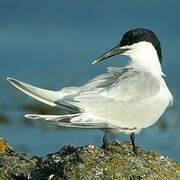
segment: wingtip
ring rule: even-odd
[[[9,77],[7,77],[6,80],[12,84],[14,80],[13,78]]]
[[[30,119],[31,119],[30,116],[30,114],[25,114],[24,117]]]
[[[8,81],[12,81],[10,80],[14,78],[9,77],[6,77],[7,82]]]
[[[97,63],[99,61],[95,60],[91,63],[93,65]]]
[[[37,115],[35,114],[25,114],[24,117],[28,119],[35,119],[33,120],[38,119]]]
[[[13,78],[9,77],[7,77],[6,80],[12,84],[15,84],[13,83],[17,82],[17,80]]]

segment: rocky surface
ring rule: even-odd
[[[0,140],[0,179],[5,180],[24,179],[43,180],[74,179],[82,180],[87,179],[127,179],[131,180],[150,179],[167,179],[180,180],[180,163],[175,162],[166,157],[154,152],[150,151],[146,151],[139,147],[138,148],[138,155],[136,155],[132,152],[132,148],[130,143],[126,142],[122,142],[114,141],[111,143],[109,143],[105,149],[100,148],[93,145],[89,145],[82,147],[77,147],[69,145],[64,147],[57,152],[50,154],[45,157],[35,157],[25,154],[20,154],[14,151],[7,143],[2,137]]]

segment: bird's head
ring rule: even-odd
[[[161,63],[162,61],[162,57],[161,46],[159,41],[155,33],[150,30],[143,28],[136,28],[125,33],[119,44],[114,48],[108,51],[95,59],[92,64],[94,64],[115,55],[124,55],[128,56],[133,60],[141,61],[142,60],[147,58],[149,62],[149,57],[156,59]]]

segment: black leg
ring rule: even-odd
[[[135,135],[136,134],[132,133],[131,132],[130,137],[133,149],[134,154],[137,154],[137,150],[135,144]]]
[[[108,142],[108,130],[105,130],[105,132],[103,138],[103,143],[102,148],[106,148],[106,146]]]

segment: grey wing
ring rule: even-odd
[[[124,68],[112,67],[108,67],[107,72],[107,73],[102,74],[89,81],[86,85],[85,85],[81,87],[85,90],[90,90],[109,87],[111,85],[115,82],[116,82],[119,77],[120,77],[129,70],[131,69],[129,68]]]
[[[69,87],[63,88],[60,92],[64,94],[63,98],[59,99],[59,101],[60,103],[62,99],[63,100],[67,102],[75,102],[75,98],[80,96],[85,93],[90,93],[95,94],[93,93],[98,93],[111,85],[123,74],[128,71],[128,68],[121,68],[113,67],[109,67],[107,73],[102,74],[89,81],[88,83],[80,87]],[[58,100],[55,102],[58,103]]]
[[[16,87],[28,95],[42,102],[49,104],[49,105],[64,108],[68,110],[73,113],[78,114],[78,116],[65,123],[69,126],[74,125],[78,126],[84,124],[85,125],[93,127],[110,127],[109,124],[112,124],[119,127],[127,128],[134,128],[133,123],[129,120],[132,120],[132,116],[137,125],[137,121],[142,122],[141,119],[144,118],[146,112],[144,111],[145,107],[141,108],[142,104],[138,103],[141,100],[147,99],[154,96],[158,93],[159,89],[159,85],[156,79],[147,73],[138,72],[130,68],[108,68],[108,72],[97,77],[90,81],[86,85],[79,87],[75,87],[65,88],[59,91],[51,91],[39,88],[17,80],[10,78],[7,79]],[[69,114],[67,118],[63,116],[58,117],[46,117],[39,115],[28,115],[29,118],[43,118],[49,120],[55,121],[62,120],[64,118],[69,120]],[[143,109],[138,116],[137,109]],[[155,105],[160,107],[157,103],[153,106],[156,108]],[[59,124],[65,126],[64,122]],[[83,113],[80,116],[78,113]],[[148,106],[146,109],[149,111]],[[151,114],[155,114],[154,112]]]
[[[113,83],[103,91],[104,94],[108,95],[108,97],[112,97],[119,101],[138,101],[151,97],[155,96],[159,91],[160,89],[160,85],[157,79],[147,72],[135,71],[137,70],[130,69],[117,78],[116,79]]]
[[[84,87],[90,90],[82,91],[77,95],[73,98],[77,106],[85,110],[85,111],[89,116],[100,119],[105,122],[108,122],[108,127],[116,127],[124,129],[129,128],[141,127],[142,123],[148,118],[149,122],[158,118],[160,114],[155,112],[161,104],[152,101],[152,105],[149,99],[153,99],[159,93],[160,87],[158,80],[149,74],[149,73],[137,71],[133,69],[125,68],[126,69],[111,68],[108,73],[99,76],[91,81]],[[149,108],[153,106],[154,106],[150,111]],[[154,117],[149,116],[153,114]]]
[[[139,100],[147,98],[156,95],[159,91],[159,87],[160,89],[159,83],[156,78],[153,77],[153,76],[146,72],[137,71],[131,68],[123,68],[109,67],[107,73],[96,77],[87,84],[84,86],[82,86],[82,90],[79,93],[76,98],[79,97],[90,94],[92,94],[92,96],[98,95],[99,96],[100,95],[107,98],[113,98],[118,101],[126,101]]]

